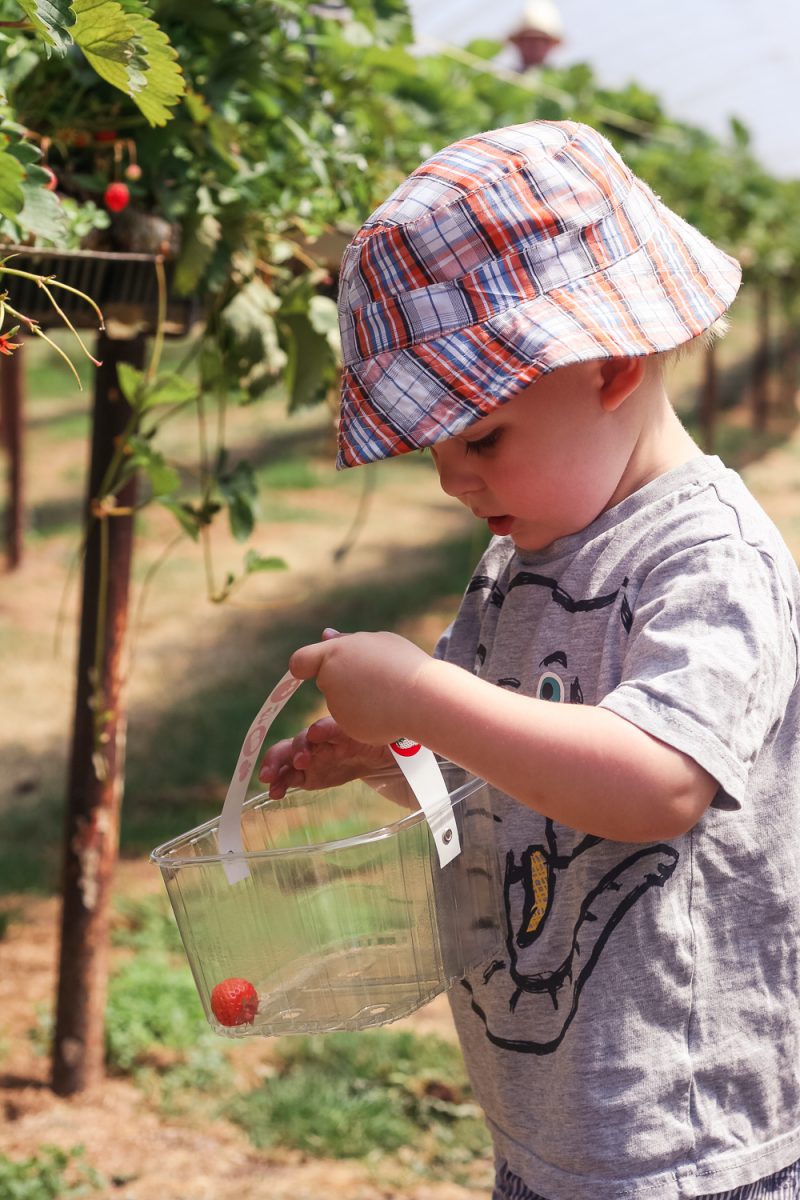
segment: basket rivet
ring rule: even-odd
[[[442,840],[445,845],[449,844],[452,839],[453,834],[451,828],[444,831],[442,836]]]

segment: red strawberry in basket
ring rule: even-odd
[[[211,1008],[219,1023],[227,1027],[231,1027],[253,1023],[258,1007],[258,995],[253,985],[247,980],[240,978],[229,978],[214,986],[211,995]]]

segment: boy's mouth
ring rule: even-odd
[[[510,532],[514,519],[512,515],[500,515],[487,518],[487,524],[491,533],[496,536],[506,536]]]

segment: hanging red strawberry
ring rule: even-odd
[[[128,186],[121,182],[112,182],[106,187],[104,195],[104,202],[107,209],[113,213],[118,213],[124,210],[127,206],[130,200],[130,194]]]

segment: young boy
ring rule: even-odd
[[[345,467],[429,446],[444,488],[495,534],[434,657],[392,633],[334,634],[293,654],[292,673],[318,681],[331,715],[267,752],[260,774],[273,793],[350,779],[388,758],[387,742],[409,736],[492,784],[498,851],[505,866],[506,943],[495,960],[451,989],[452,1008],[471,1078],[492,1132],[498,1161],[494,1200],[675,1200],[676,1196],[800,1197],[800,763],[798,666],[800,578],[781,537],[734,473],[698,451],[664,394],[662,354],[708,331],[734,300],[739,266],[658,202],[597,133],[581,124],[536,122],[471,137],[432,156],[372,215],[344,255],[340,307],[345,361],[339,459]]]

